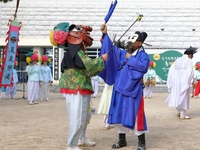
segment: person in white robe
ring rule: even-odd
[[[103,121],[105,124],[105,129],[110,129],[111,127],[112,126],[108,123],[107,122],[108,118],[108,114],[110,107],[112,93],[113,89],[113,85],[109,86],[111,85],[105,84],[101,97],[98,109],[98,114],[103,115],[104,115],[104,117]]]
[[[52,86],[53,80],[51,70],[49,66],[46,64],[50,63],[49,60],[48,56],[44,55],[42,57],[42,62],[41,62],[42,64],[40,70],[41,68],[41,73],[43,81],[42,82],[40,93],[40,100],[42,101],[44,100],[49,101],[49,86]]]
[[[37,63],[38,61],[38,55],[34,53],[34,54],[31,55],[31,60],[30,64],[26,67],[26,71],[28,75],[28,102],[30,105],[37,104],[38,104],[37,100],[38,100],[39,93],[39,89],[42,83],[42,77],[40,67]]]
[[[13,99],[16,94],[16,88],[18,81],[18,77],[17,72],[13,67],[13,74],[12,85],[10,86],[8,86],[7,85],[6,90],[5,94],[7,99],[9,98]]]
[[[166,98],[166,103],[167,103],[169,107],[176,107],[176,108],[178,112],[177,116],[181,119],[191,119],[190,117],[186,115],[186,111],[189,109],[190,93],[190,87],[193,81],[194,74],[193,61],[192,63],[193,54],[197,52],[197,48],[192,47],[188,47],[190,48],[187,48],[183,56],[175,60],[175,61],[171,67],[170,68],[168,73],[167,84],[168,90],[170,93],[167,99]]]
[[[144,76],[144,80],[143,78],[145,85],[145,86],[143,90],[144,94],[144,98],[149,97],[147,98],[152,98],[152,89],[154,85],[155,87],[156,80],[155,82],[156,77],[156,73],[154,69],[153,68],[154,62],[152,61],[150,61],[148,70],[146,74]]]

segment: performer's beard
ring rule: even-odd
[[[135,50],[134,49],[134,45],[133,47],[134,43],[130,42],[126,45],[126,49],[128,53],[132,54]]]

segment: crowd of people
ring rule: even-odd
[[[39,58],[38,54],[31,52],[27,54],[27,56],[26,60],[28,64],[26,67],[25,71],[27,72],[27,79],[28,77],[27,88],[28,98],[27,100],[30,105],[38,104],[39,103],[38,100],[43,101],[43,100],[48,101],[49,101],[49,86],[52,86],[53,80],[51,70],[49,66],[47,65],[50,63],[50,59],[45,55],[42,56],[40,61],[41,65],[38,64],[39,60]],[[14,95],[15,96],[17,91],[16,90],[17,83],[19,83],[19,80],[17,72],[15,68],[13,68],[13,75],[11,80],[12,84],[10,86],[6,86],[5,89],[5,95],[6,99],[14,99]],[[2,91],[4,88],[5,87],[1,87],[1,91],[0,95],[2,96]],[[15,67],[17,66],[15,62]]]
[[[60,92],[66,100],[67,112],[69,123],[68,127],[67,150],[81,150],[80,146],[95,146],[95,141],[89,141],[86,137],[87,126],[90,121],[92,114],[91,98],[96,98],[98,93],[98,86],[99,82],[105,82],[104,90],[101,96],[97,113],[105,116],[104,118],[105,128],[110,129],[112,125],[117,130],[118,142],[111,145],[112,150],[127,146],[126,134],[131,130],[137,136],[138,140],[137,150],[146,150],[146,140],[145,135],[148,131],[144,108],[144,98],[152,98],[152,89],[156,84],[156,73],[154,69],[156,65],[149,57],[143,46],[148,34],[145,32],[136,31],[126,42],[123,48],[118,46],[121,42],[113,44],[113,40],[107,32],[107,25],[103,23],[100,29],[102,33],[101,42],[101,47],[100,56],[94,59],[90,58],[87,53],[87,48],[93,44],[93,38],[89,36],[93,29],[89,26],[70,24],[67,22],[63,22],[54,27],[56,33],[51,41],[62,47],[64,46],[68,48],[64,55],[61,65],[61,75],[59,82]],[[189,109],[190,93],[190,85],[194,85],[193,93],[192,97],[197,97],[200,92],[200,63],[196,63],[196,72],[194,69],[192,60],[193,56],[198,50],[194,47],[188,47],[184,53],[185,55],[175,60],[171,66],[168,73],[167,84],[169,95],[166,101],[169,107],[175,107],[178,112],[177,116],[182,120],[192,119],[185,113]],[[26,59],[28,66],[25,68],[28,76],[28,104],[32,105],[40,103],[37,101],[49,101],[49,86],[52,86],[53,81],[51,71],[52,70],[48,67],[49,59],[45,54],[41,59],[41,65],[38,64],[39,58],[37,53],[29,52]],[[16,93],[17,76],[15,68],[13,71],[13,82],[12,87],[7,87],[6,92],[6,98],[13,98]],[[62,33],[67,31],[67,35]],[[63,37],[61,39],[60,33]]]

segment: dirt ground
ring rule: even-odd
[[[68,128],[68,124],[65,101],[62,97],[60,93],[50,92],[50,102],[41,102],[37,105],[28,105],[25,99],[14,100],[16,99],[5,99],[4,92],[2,95],[2,102],[0,102],[0,150],[66,150],[66,140]],[[153,93],[153,99],[145,99],[145,108],[149,132],[146,135],[147,150],[190,150],[188,149],[196,150],[200,150],[200,141],[199,143],[200,135],[200,98],[196,99],[191,99],[190,105],[190,109],[187,114],[193,119],[189,120],[179,120],[176,115],[177,113],[174,108],[169,108],[165,102],[168,93]],[[90,123],[88,126],[87,135],[88,139],[95,141],[97,143],[95,147],[85,148],[81,148],[84,150],[110,150],[112,145],[118,141],[118,135],[114,128],[107,130],[104,129],[103,119],[103,115],[93,115]],[[120,150],[135,150],[137,146],[137,138],[131,131],[127,136],[128,146]],[[98,108],[101,93],[99,93],[97,98],[92,99],[95,106]],[[15,98],[22,98],[22,93],[19,90]]]

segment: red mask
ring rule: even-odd
[[[69,36],[68,34],[67,41],[71,44],[82,44],[80,43],[84,42],[85,46],[88,47],[92,45],[93,43],[93,38],[90,37],[90,33],[92,30],[93,29],[89,26],[77,25],[70,31],[69,32]]]

